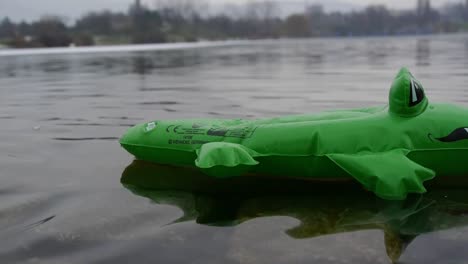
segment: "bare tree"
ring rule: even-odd
[[[154,7],[158,10],[170,10],[177,15],[189,20],[195,17],[204,17],[209,14],[208,10],[209,6],[208,2],[204,0],[154,0]]]
[[[219,13],[230,18],[235,19],[240,19],[244,17],[245,15],[245,10],[244,5],[229,3],[224,3]]]
[[[269,0],[265,0],[261,1],[252,0],[247,3],[246,8],[246,17],[251,20],[265,21],[272,20],[277,17],[279,16],[279,8],[277,3],[273,1]]]
[[[279,8],[277,3],[271,0],[264,0],[260,1],[256,0],[252,0],[246,4],[245,19],[251,23],[252,23],[254,32],[252,31],[253,35],[258,35],[262,37],[272,37],[274,32],[275,24],[276,19],[279,17]]]

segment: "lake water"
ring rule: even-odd
[[[236,193],[234,187],[220,186],[230,191],[224,195],[203,192],[203,176],[199,175],[201,186],[195,190],[178,178],[191,172],[137,162],[119,146],[117,139],[132,125],[149,120],[199,117],[216,118],[253,118],[386,104],[389,87],[400,66],[408,66],[424,86],[430,101],[444,101],[468,106],[468,35],[415,37],[294,40],[213,43],[166,46],[147,46],[92,49],[71,49],[24,51],[2,50],[0,54],[0,237],[3,241],[0,253],[0,263],[331,263],[389,263],[391,259],[407,263],[468,263],[468,192],[463,190],[435,190],[423,196],[414,197],[404,202],[384,202],[356,187],[326,186],[319,188],[301,183],[279,183],[267,193]],[[299,190],[293,193],[275,192],[281,187]],[[246,183],[235,183],[242,191]]]

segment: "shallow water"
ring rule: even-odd
[[[439,190],[399,203],[382,202],[352,185],[339,192],[332,186],[316,188],[298,183],[273,183],[262,193],[238,193],[225,186],[228,194],[220,196],[177,180],[177,175],[193,173],[136,162],[118,145],[117,140],[128,127],[145,120],[200,117],[223,118],[254,118],[341,108],[360,107],[386,103],[389,86],[399,67],[408,66],[423,84],[430,101],[446,101],[468,106],[468,35],[387,38],[295,40],[223,43],[219,45],[177,47],[176,49],[136,48],[111,49],[28,53],[4,51],[0,54],[0,180],[0,236],[4,242],[0,250],[1,263],[31,262],[36,263],[206,263],[388,263],[390,258],[399,259],[404,263],[468,263],[468,199],[464,190]],[[165,175],[175,178],[170,183],[157,180]],[[287,195],[281,191],[285,185],[296,192]],[[154,181],[152,191],[139,185]],[[246,183],[236,183],[243,191]]]

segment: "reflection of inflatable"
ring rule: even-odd
[[[233,226],[257,217],[278,216],[288,216],[296,218],[302,223],[298,226],[285,232],[290,236],[300,239],[345,232],[373,229],[380,229],[384,231],[388,255],[393,261],[397,260],[409,243],[420,234],[451,228],[468,225],[468,198],[464,190],[434,190],[422,196],[415,196],[405,201],[389,201],[381,200],[369,193],[360,191],[359,186],[351,184],[334,185],[325,183],[319,185],[304,181],[274,179],[266,185],[261,180],[244,177],[221,180],[212,178],[196,171],[153,164],[140,161],[136,161],[124,171],[121,181],[133,193],[150,199],[157,203],[177,206],[184,211],[184,216],[175,222],[194,221],[200,224],[222,226]],[[277,190],[284,190],[286,186],[289,193],[278,194]],[[224,192],[220,195],[214,190]]]
[[[254,174],[273,176],[286,176],[290,178],[300,178],[334,180],[341,179],[355,179],[367,189],[386,199],[404,199],[408,193],[423,193],[427,190],[423,185],[424,181],[431,179],[437,174],[447,176],[460,176],[468,173],[468,167],[463,165],[468,152],[468,110],[447,104],[429,104],[422,86],[406,69],[401,69],[390,90],[389,107],[378,107],[345,111],[326,112],[318,115],[305,115],[259,120],[188,120],[156,121],[132,127],[121,139],[122,146],[139,159],[164,164],[179,166],[197,167],[213,177],[224,177]],[[458,177],[457,182],[464,177]]]

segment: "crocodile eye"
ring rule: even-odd
[[[424,91],[422,88],[421,84],[415,79],[413,78],[411,78],[410,87],[410,91],[409,106],[412,107],[416,106],[417,105],[421,102],[422,102],[425,96]]]
[[[438,138],[436,139],[442,142],[454,142],[463,140],[468,139],[468,127],[463,127],[465,128],[459,128],[455,130],[450,134],[446,136],[441,138]]]
[[[429,101],[425,95],[424,88],[420,82],[405,68],[402,68],[394,80],[391,87],[389,95],[389,111],[402,117],[406,117],[408,118],[417,116],[423,113],[426,109],[428,105]]]

